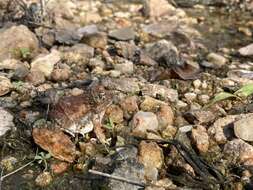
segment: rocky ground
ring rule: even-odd
[[[252,98],[253,68],[252,57],[253,53],[252,34],[253,28],[252,15],[253,1],[219,0],[97,0],[84,0],[14,1],[1,0],[0,5],[0,174],[0,190],[29,189],[92,189],[133,190],[137,189],[154,190],[208,189],[240,190],[253,188],[252,176],[253,156],[253,107]]]

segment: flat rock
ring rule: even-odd
[[[70,137],[65,134],[60,130],[55,129],[39,128],[34,128],[32,133],[35,143],[45,150],[49,152],[52,156],[60,160],[72,163],[75,159],[76,155],[76,149],[75,144],[71,141]]]
[[[22,50],[26,50],[29,51],[29,56],[32,58],[36,56],[39,49],[39,42],[35,34],[30,31],[27,27],[23,25],[18,25],[20,26],[13,26],[9,28],[4,30],[0,30],[0,39],[1,37],[0,46],[0,61],[2,61],[6,59],[10,59],[14,58],[15,59],[21,59],[22,57]]]
[[[133,29],[128,27],[127,28],[123,28],[116,30],[112,30],[114,31],[109,32],[109,37],[119,40],[125,41],[129,40],[133,40],[135,37],[135,33]]]
[[[7,111],[1,107],[0,108],[0,137],[2,136],[13,127],[14,127],[13,119],[14,117]]]
[[[50,77],[51,74],[54,68],[54,65],[60,61],[61,60],[61,56],[59,51],[55,50],[52,50],[51,53],[50,53],[46,55],[42,55],[36,58],[31,64],[31,71],[39,71],[43,73],[45,77]]]
[[[253,141],[253,115],[250,115],[250,116],[239,120],[235,122],[234,123],[234,131],[236,136],[241,139],[247,141],[251,141],[249,142]]]

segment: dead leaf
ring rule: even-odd
[[[65,134],[60,130],[58,129],[38,128],[34,128],[32,133],[35,143],[41,147],[43,149],[47,151],[54,157],[60,160],[65,161],[72,163],[75,159],[76,153],[76,148],[74,144],[70,139],[70,137]]]

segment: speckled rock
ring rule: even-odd
[[[123,99],[120,101],[120,105],[124,113],[124,117],[128,119],[131,118],[132,115],[137,112],[139,108],[138,109],[137,97],[135,96],[130,96],[128,97],[127,97]]]
[[[8,94],[11,90],[12,86],[11,81],[7,78],[3,76],[0,76],[0,96],[2,96]]]
[[[122,121],[123,123],[123,111],[119,106],[115,105],[111,105],[106,109],[106,113],[107,117],[111,119],[111,121],[117,124],[121,123]]]
[[[13,121],[14,117],[7,111],[4,108],[0,107],[0,137],[2,136],[13,127],[14,127],[14,125]]]
[[[159,123],[159,128],[162,129],[166,128],[169,125],[173,125],[174,117],[174,113],[171,107],[167,105],[161,105],[159,108],[158,112],[156,113]]]
[[[45,187],[49,185],[52,181],[53,179],[50,173],[48,172],[44,172],[40,174],[40,176],[39,174],[35,180],[36,185],[41,187]]]
[[[196,145],[196,146],[201,153],[206,153],[208,151],[209,147],[209,137],[207,131],[205,127],[200,125],[198,125],[192,129],[192,133],[191,135],[193,140]]]
[[[235,121],[237,122],[234,122],[234,129],[235,135],[239,138],[243,140],[252,142],[253,140],[253,115],[249,115],[251,116]]]

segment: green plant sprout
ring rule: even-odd
[[[44,170],[45,172],[48,168],[48,161],[51,157],[51,154],[50,153],[40,152],[40,153],[35,155],[34,160],[36,160],[39,164],[43,164],[44,168]]]
[[[19,49],[20,51],[21,57],[24,59],[28,59],[30,56],[31,55],[30,50],[29,48],[21,48]]]
[[[218,102],[232,98],[235,98],[240,100],[244,98],[246,98],[253,94],[253,84],[247,84],[243,86],[240,89],[233,93],[223,92],[221,92],[215,95],[215,97],[210,101],[211,102],[204,107],[208,107]]]

